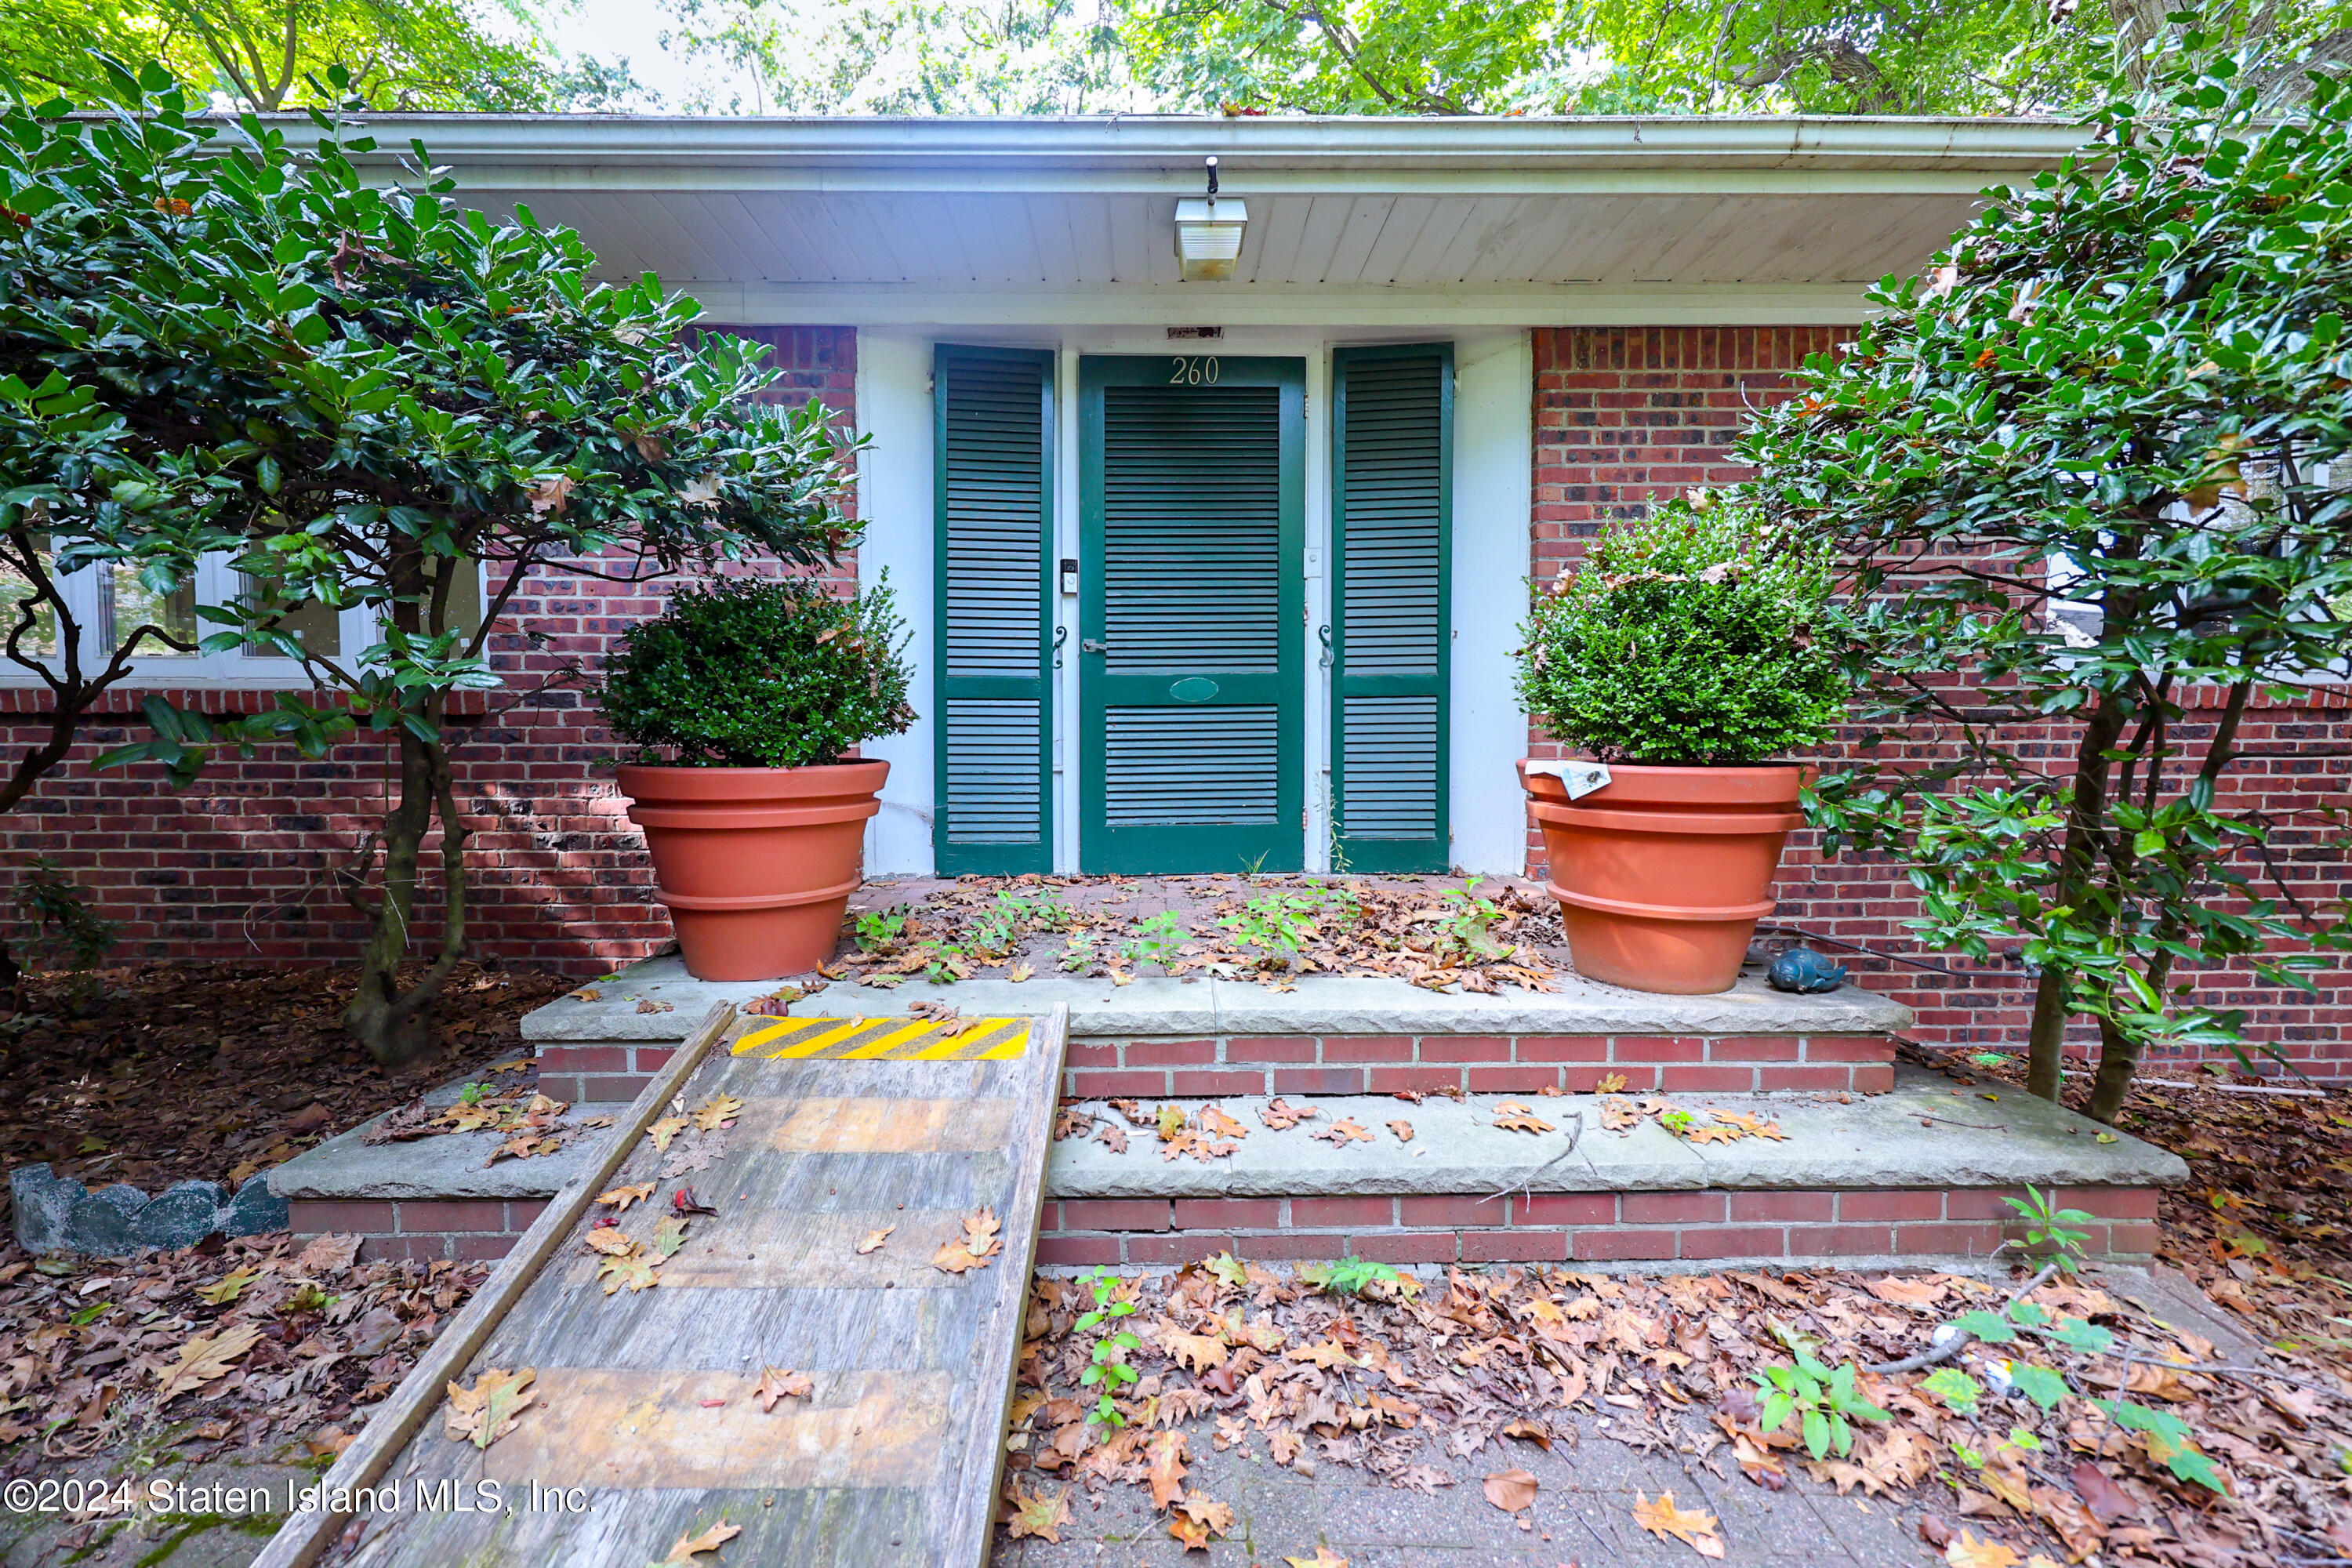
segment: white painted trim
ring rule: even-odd
[[[869,821],[866,842],[866,870],[874,875],[930,875],[935,868],[932,837],[935,819],[936,620],[934,603],[935,487],[932,451],[931,345],[927,337],[862,331],[857,334],[856,398],[858,426],[875,438],[858,462],[858,513],[867,525],[857,557],[861,590],[872,586],[886,569],[909,634],[908,655],[915,672],[910,698],[919,716],[908,731],[866,743],[863,753],[892,763],[879,814]]]
[[[1526,721],[1514,695],[1512,654],[1528,606],[1533,457],[1533,355],[1528,332],[1456,332],[1452,583],[1453,654],[1451,668],[1449,783],[1453,863],[1467,871],[1517,875],[1524,863],[1525,815],[1513,764],[1526,753]]]
[[[1310,872],[1328,872],[1330,866],[1332,695],[1330,671],[1320,667],[1322,645],[1318,630],[1332,624],[1330,558],[1332,537],[1332,354],[1328,342],[1306,357],[1305,395],[1302,594],[1305,619],[1303,630],[1305,696],[1302,710],[1302,758],[1306,773],[1303,866]]]
[[[1087,763],[1076,743],[1080,717],[1078,679],[1082,666],[1079,653],[1080,596],[1060,595],[1059,562],[1066,558],[1082,559],[1080,521],[1078,351],[1066,337],[1055,346],[1055,626],[1067,628],[1060,669],[1054,672],[1055,771],[1055,839],[1053,863],[1057,872],[1074,874],[1080,868],[1080,787]]]
[[[1122,328],[1202,324],[1272,329],[1423,329],[1423,336],[1462,329],[1544,326],[1845,325],[1865,315],[1865,282],[1675,285],[1556,285],[1493,289],[1440,286],[1333,288],[1284,285],[1186,284],[1036,289],[942,288],[926,284],[865,283],[791,285],[700,280],[670,285],[700,305],[704,321],[747,327],[821,322],[860,327],[915,327],[1005,334],[1007,322],[1026,322],[1032,329],[1087,328],[1113,333]]]

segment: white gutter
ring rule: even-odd
[[[1467,194],[1708,188],[1729,174],[1738,189],[1801,192],[1969,192],[2054,165],[2085,136],[2077,125],[2043,120],[1760,117],[1442,119],[1373,117],[849,118],[822,119],[446,114],[362,117],[387,153],[420,139],[436,161],[457,165],[468,190],[850,189],[1189,191],[1211,153],[1235,191],[1420,189],[1441,181]],[[299,144],[307,120],[277,115]]]

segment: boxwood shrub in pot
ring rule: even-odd
[[[1570,795],[1577,765],[1529,760],[1519,764],[1576,965],[1586,977],[1648,992],[1719,993],[1734,984],[1758,921],[1773,908],[1767,894],[1787,833],[1799,825],[1803,769],[1778,759],[1823,741],[1844,710],[1847,689],[1835,652],[1816,636],[1830,604],[1831,563],[1801,538],[1766,522],[1737,498],[1700,491],[1663,505],[1648,518],[1605,531],[1582,561],[1538,591],[1523,636],[1517,684],[1522,705],[1553,737],[1606,763],[1608,783]]]
[[[665,615],[631,626],[608,667],[599,701],[606,722],[634,751],[618,773],[655,864],[658,898],[669,909],[688,972],[706,980],[758,980],[805,973],[829,959],[859,875],[864,823],[877,813],[888,763],[847,758],[862,742],[904,731],[912,721],[902,626],[887,584],[847,600],[806,579],[729,578],[679,590]]]

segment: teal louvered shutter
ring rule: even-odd
[[[935,355],[935,461],[937,471],[937,773],[935,860],[939,875],[1012,875],[1052,870],[1049,666],[1053,353],[940,344]]]
[[[1081,864],[1087,871],[1139,873],[1299,869],[1303,862],[1303,585],[1298,565],[1303,518],[1304,362],[1296,359],[1176,355],[1083,360],[1080,368],[1082,542],[1080,642]]]
[[[1451,862],[1446,773],[1451,628],[1448,615],[1453,378],[1451,345],[1432,344],[1337,350],[1334,366],[1333,777],[1334,843],[1346,869],[1379,873],[1444,871]]]

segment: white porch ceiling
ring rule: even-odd
[[[653,270],[727,321],[867,322],[1460,320],[1464,324],[1608,319],[1851,320],[1864,281],[1916,267],[1971,214],[1982,187],[2055,164],[2081,132],[2045,121],[1881,120],[1295,120],[747,121],[629,117],[437,116],[374,122],[387,148],[419,139],[457,174],[463,198],[493,211],[526,203],[541,220],[576,226],[616,277]],[[1181,284],[1171,243],[1175,201],[1199,193],[1207,154],[1218,155],[1223,191],[1247,199],[1251,218],[1233,282]]]

